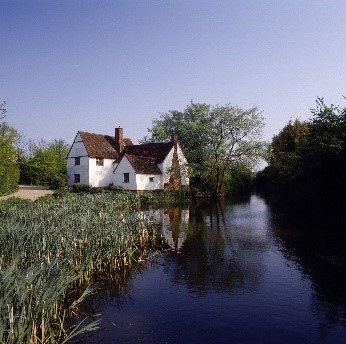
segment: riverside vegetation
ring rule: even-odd
[[[137,195],[119,192],[110,192],[97,194],[68,194],[58,198],[47,196],[34,202],[15,199],[0,202],[0,312],[1,316],[0,329],[0,343],[65,343],[83,333],[94,330],[98,327],[98,321],[83,321],[77,309],[83,300],[94,292],[96,288],[95,283],[103,278],[110,279],[120,272],[141,261],[148,254],[157,239],[155,227],[148,217],[139,209],[149,203],[171,201],[178,198],[171,193],[163,195]]]
[[[311,119],[305,122],[298,121],[291,121],[273,138],[269,155],[268,166],[257,174],[255,183],[257,191],[272,198],[270,203],[289,213],[295,215],[300,215],[304,218],[309,217],[314,220],[337,224],[346,224],[345,212],[346,170],[346,107],[342,107],[333,105],[327,106],[322,98],[317,98],[317,108],[311,110],[313,115]]]

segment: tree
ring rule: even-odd
[[[296,182],[297,188],[303,196],[304,203],[312,205],[311,209],[316,216],[320,216],[322,213],[327,212],[336,216],[343,214],[346,204],[344,199],[344,195],[346,191],[346,176],[345,172],[346,166],[346,107],[342,108],[334,105],[327,106],[324,102],[323,98],[317,98],[317,108],[312,110],[313,116],[309,123],[309,133],[306,138],[302,143],[299,152],[299,158],[296,165]]]
[[[167,140],[174,131],[177,135],[182,148],[190,166],[191,174],[191,187],[201,190],[207,191],[215,196],[225,193],[227,184],[233,166],[241,164],[252,169],[261,157],[264,149],[264,144],[261,140],[263,125],[263,118],[256,107],[246,110],[227,104],[223,106],[196,103],[192,103],[185,108],[184,113],[176,110],[161,114],[159,119],[155,119],[152,124],[152,128],[148,130],[151,136],[144,139],[144,141],[160,141]]]
[[[69,147],[64,140],[55,140],[49,144],[42,140],[37,143],[29,141],[27,145],[29,151],[23,152],[21,162],[21,180],[23,183],[36,184],[49,184],[50,187],[57,188],[66,185],[66,159]]]
[[[345,218],[343,213],[346,206],[344,195],[346,191],[346,107],[342,108],[333,105],[327,106],[322,98],[317,98],[317,108],[312,110],[313,117],[307,122],[291,121],[274,137],[271,145],[272,153],[268,166],[256,176],[256,186],[260,189],[274,195],[279,204],[288,210],[305,215],[309,214],[312,218],[333,220]]]
[[[17,152],[15,147],[15,143],[18,135],[15,129],[11,127],[6,123],[0,123],[0,188],[0,195],[9,194],[17,190],[18,186],[19,176],[19,171],[17,159]]]
[[[264,187],[268,190],[284,194],[286,190],[290,189],[292,183],[296,177],[295,172],[296,165],[302,141],[306,138],[309,130],[308,122],[302,122],[297,119],[293,122],[289,121],[278,134],[273,137],[271,145],[271,151],[269,157],[269,166],[265,169],[264,173],[267,173],[267,180]]]

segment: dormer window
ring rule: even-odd
[[[104,166],[104,159],[102,158],[96,158],[96,166]]]

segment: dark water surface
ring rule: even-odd
[[[151,213],[160,224],[163,235],[170,250],[155,256],[153,260],[127,278],[127,283],[93,299],[93,310],[101,313],[103,329],[87,339],[86,343],[346,343],[346,235],[331,228],[290,225],[272,212],[261,197],[253,196],[246,201],[235,204],[211,204],[186,208],[162,209]]]

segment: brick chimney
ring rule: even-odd
[[[177,144],[177,136],[175,132],[173,132],[171,136],[171,141],[175,147]]]
[[[121,153],[121,152],[123,148],[123,128],[119,127],[117,128],[115,128],[115,149],[119,152],[117,153]]]

